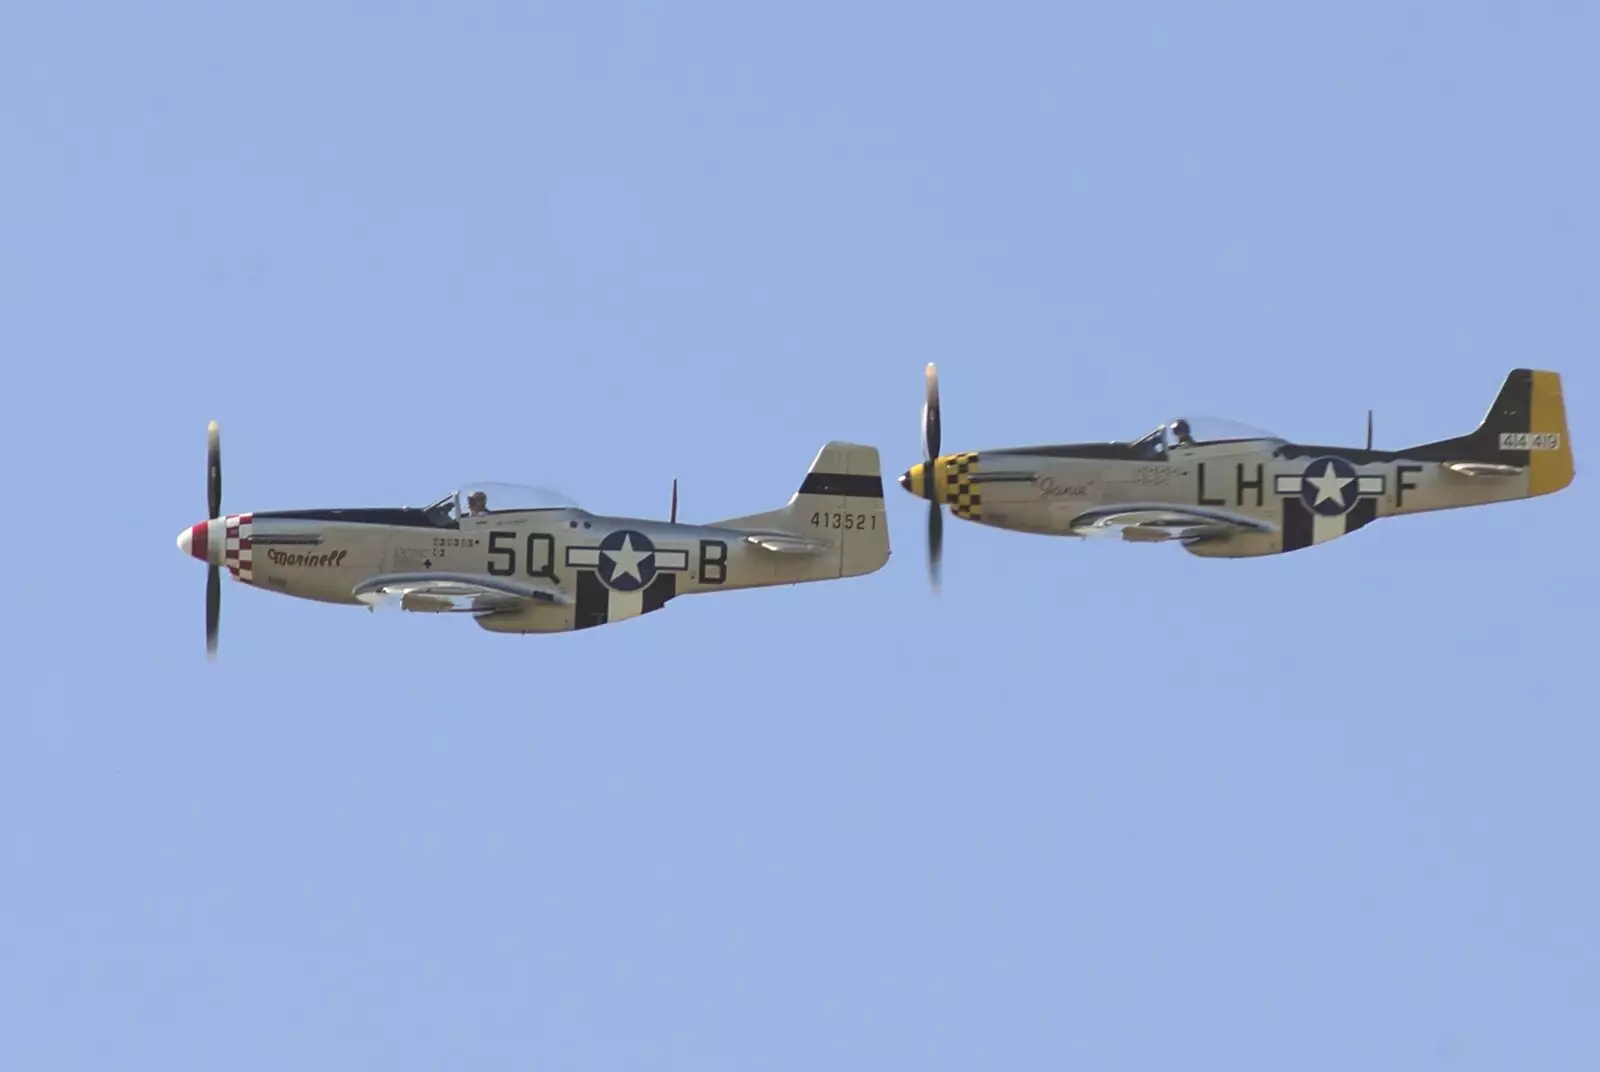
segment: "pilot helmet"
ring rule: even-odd
[[[467,501],[470,508],[486,508],[487,497],[485,492],[481,490],[477,490],[470,493]]]

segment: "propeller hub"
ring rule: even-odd
[[[213,539],[213,529],[218,523],[215,519],[198,523],[180,532],[176,541],[178,550],[200,561],[213,565],[221,565],[222,540]]]
[[[898,478],[898,484],[912,495],[922,498],[926,496],[926,466],[922,462],[912,466]]]
[[[914,496],[930,501],[943,501],[949,482],[949,459],[944,456],[931,463],[917,463],[904,472],[898,479],[900,486]]]

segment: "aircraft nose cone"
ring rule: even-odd
[[[910,468],[898,478],[898,483],[910,494],[920,497],[924,496],[924,480],[925,466],[922,462]]]
[[[176,544],[180,551],[203,562],[209,561],[209,522],[201,522],[182,531],[177,535]]]

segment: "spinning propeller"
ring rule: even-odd
[[[939,589],[942,553],[942,512],[937,498],[935,472],[941,444],[941,420],[936,366],[930,362],[925,369],[925,401],[922,413],[922,442],[924,457],[922,492],[929,504],[928,525],[928,564],[930,583],[936,593]]]
[[[220,436],[218,423],[213,419],[208,427],[207,490],[208,494],[209,520],[216,520],[220,515],[222,483],[220,461]],[[219,568],[214,562],[208,565],[206,595],[206,642],[208,657],[215,658],[220,612],[220,583]]]

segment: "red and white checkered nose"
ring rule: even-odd
[[[220,565],[221,541],[212,538],[212,527],[218,523],[214,520],[199,523],[179,533],[176,543],[180,551],[208,564]]]

